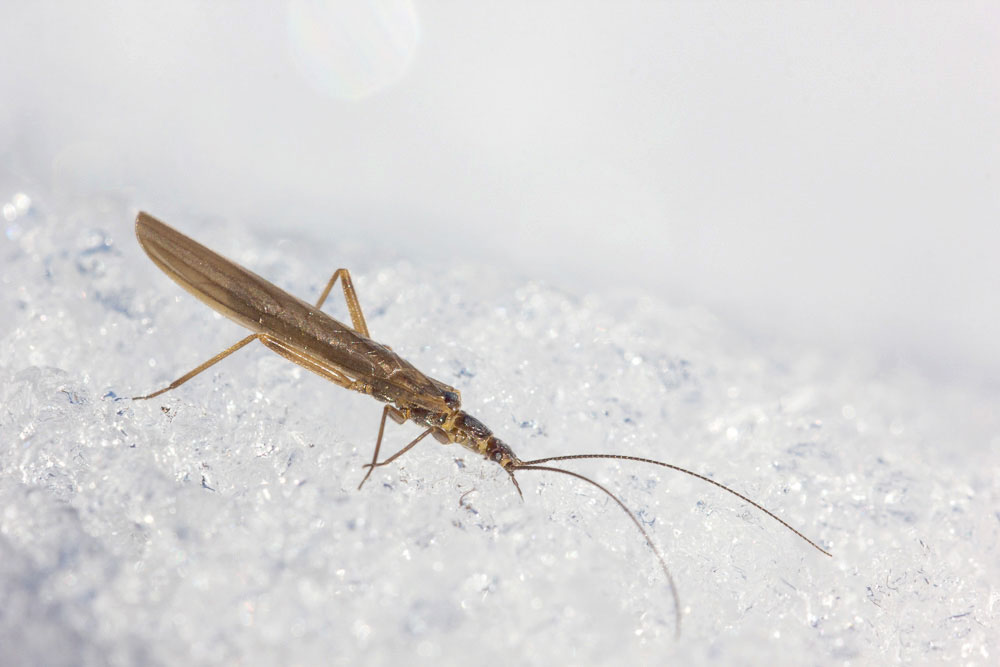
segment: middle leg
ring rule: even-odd
[[[354,329],[358,333],[362,334],[367,338],[371,337],[355,290],[348,269],[341,268],[336,270],[328,282],[316,304],[317,309],[322,306],[339,277],[341,282],[345,299]]]

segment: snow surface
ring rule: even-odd
[[[683,635],[674,637],[675,612],[663,575],[635,528],[609,500],[571,478],[522,472],[523,504],[500,468],[454,447],[424,443],[356,490],[376,435],[380,404],[329,384],[258,346],[247,348],[171,393],[139,404],[126,399],[160,387],[244,335],[171,282],[143,255],[131,231],[139,201],[101,198],[48,205],[43,191],[5,192],[0,343],[0,657],[4,665],[263,664],[668,664],[875,664],[896,661],[996,664],[1000,617],[1000,438],[995,395],[957,384],[943,386],[904,368],[885,369],[857,349],[848,357],[797,345],[753,341],[702,310],[677,308],[655,296],[608,290],[577,294],[560,285],[480,266],[388,257],[374,244],[250,232],[235,220],[171,219],[167,222],[306,299],[312,299],[337,265],[350,267],[373,334],[432,376],[459,387],[468,408],[524,457],[603,451],[658,458],[699,471],[759,501],[834,553],[828,559],[747,504],[700,481],[637,463],[585,462],[569,466],[607,485],[636,511],[669,562],[682,601]],[[389,447],[403,444],[418,431],[413,425],[388,428]],[[330,312],[345,318],[339,297]]]

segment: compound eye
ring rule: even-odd
[[[500,451],[496,451],[493,455],[493,459],[498,463],[502,461],[503,457],[503,453]]]

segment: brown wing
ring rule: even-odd
[[[136,234],[140,244],[155,264],[183,288],[213,309],[249,329],[280,340],[284,346],[295,350],[320,365],[332,367],[351,379],[371,383],[383,399],[413,404],[436,411],[448,410],[457,400],[457,391],[428,377],[386,347],[359,334],[315,307],[288,293],[256,274],[216,253],[146,213],[139,213],[136,222]]]

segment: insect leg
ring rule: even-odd
[[[144,400],[153,398],[179,386],[226,357],[245,346],[254,340],[261,337],[261,334],[252,334],[211,358],[188,373],[179,378],[166,387],[150,394],[142,396],[135,397],[131,400]]]
[[[372,463],[368,465],[368,470],[358,487],[359,491],[372,473],[376,464],[382,441],[387,417],[392,406],[386,405],[383,410],[382,416],[380,421],[380,425],[376,442],[373,454]]]
[[[315,307],[320,308],[328,296],[338,278],[340,278],[346,303],[350,314],[354,330],[368,338],[371,337],[364,318],[359,301],[348,270],[341,267],[334,272],[317,302]]]
[[[383,438],[386,421],[387,416],[392,416],[395,422],[402,423],[399,418],[402,416],[395,408],[387,405],[383,411],[378,436],[371,463],[365,465],[364,467],[368,469],[358,488],[359,491],[372,473],[375,467],[380,467],[389,464],[411,449],[434,430],[428,428],[407,445],[384,461],[378,462],[378,456]]]

